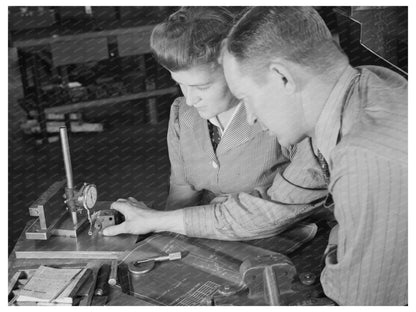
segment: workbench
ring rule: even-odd
[[[313,239],[294,251],[287,254],[295,266],[298,274],[303,273],[312,273],[317,277],[314,288],[309,290],[305,288],[305,292],[312,293],[321,290],[319,279],[320,273],[323,268],[322,257],[327,244],[328,237],[333,220],[332,214],[326,208],[321,208],[316,213],[305,220],[306,224],[310,222],[317,224],[317,232]],[[90,266],[98,266],[103,263],[110,263],[112,259],[89,259],[85,257],[77,259],[16,259],[16,254],[14,249],[9,257],[9,281],[18,270],[36,268],[40,265],[46,265],[69,266],[82,263],[83,264],[89,263]],[[181,242],[185,241],[197,247],[207,242],[212,246],[219,246],[218,250],[230,249],[235,243],[236,248],[241,249],[241,246],[248,245],[255,248],[268,246],[270,252],[277,251],[281,251],[280,247],[276,245],[277,240],[274,238],[244,242],[224,242],[213,240],[208,240],[189,238],[171,233],[159,233],[148,236],[143,242],[159,235],[165,237],[177,239],[178,235]],[[107,305],[125,305],[129,306],[138,305],[154,305],[158,303],[135,296],[126,294],[126,290],[122,291],[123,285],[123,281],[119,274],[117,286],[110,286],[110,293],[108,299]],[[176,274],[177,268],[171,266],[172,275]],[[158,284],[148,286],[159,290]],[[165,273],[169,271],[169,266],[164,266]],[[313,305],[313,300],[308,303],[307,301],[305,305]],[[242,299],[241,304],[246,305],[245,301]],[[25,239],[23,235],[19,240]],[[177,301],[175,305],[181,305]],[[192,303],[184,304],[185,305],[192,305]],[[223,243],[225,247],[221,247]],[[166,276],[166,279],[170,278]]]

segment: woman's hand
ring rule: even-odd
[[[125,218],[125,221],[118,225],[108,227],[103,230],[103,234],[106,236],[113,236],[124,233],[131,234],[145,234],[150,232],[173,231],[184,235],[184,226],[182,209],[170,212],[165,212],[152,209],[148,207],[143,203],[131,197],[127,199],[120,199],[112,203],[111,208],[116,210],[123,214]]]

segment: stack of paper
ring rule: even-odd
[[[20,291],[16,301],[17,304],[38,304],[53,305],[57,304],[62,305],[73,305],[73,299],[82,283],[85,281],[87,269],[75,268],[55,268],[43,266],[40,266]]]

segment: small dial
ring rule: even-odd
[[[89,184],[88,186],[87,184],[83,192],[83,204],[84,208],[88,209],[92,209],[94,206],[97,200],[97,189],[95,185],[93,184]]]

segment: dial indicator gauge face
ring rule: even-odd
[[[90,209],[93,208],[97,200],[97,189],[95,185],[94,184],[90,184],[86,186],[84,190],[83,200],[83,204],[86,209]]]

